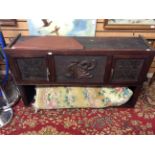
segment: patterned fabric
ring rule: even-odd
[[[89,108],[87,107],[96,108],[101,108],[111,106],[118,106],[123,104],[127,102],[133,94],[131,90],[125,87],[109,88],[102,88],[74,87],[37,87],[36,90],[36,94],[34,106],[39,109],[50,109],[69,108]]]

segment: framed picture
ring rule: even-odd
[[[155,19],[105,19],[104,26],[105,29],[114,30],[155,30]]]
[[[30,35],[35,35],[35,36],[39,35],[46,36],[44,35],[61,36],[95,36],[96,23],[96,19],[28,19],[28,23],[29,31]]]
[[[0,19],[0,26],[16,26],[17,24],[17,20],[15,19]]]

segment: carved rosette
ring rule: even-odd
[[[82,61],[77,60],[70,62],[70,63],[67,67],[65,73],[65,77],[77,79],[90,79],[94,77],[94,75],[90,72],[93,70],[94,70],[97,64],[96,60],[94,59],[90,60],[80,60]]]

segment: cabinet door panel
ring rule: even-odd
[[[120,83],[129,82],[138,82],[141,73],[145,62],[145,59],[143,58],[116,58],[118,59],[114,59],[113,70],[111,81],[112,82]]]
[[[88,83],[103,83],[105,69],[106,65],[107,57],[105,56],[83,56],[78,55],[74,56],[55,56],[54,58],[55,62],[56,78],[56,82],[68,83],[71,82],[69,83],[79,82],[77,83],[83,82],[83,84]]]
[[[21,75],[21,79],[23,80],[30,81],[47,81],[48,78],[47,71],[46,59],[44,58],[37,58],[39,57],[35,58],[36,57],[32,58],[16,58],[16,62],[19,69]]]

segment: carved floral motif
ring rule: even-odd
[[[76,60],[71,62],[67,67],[66,71],[65,76],[71,78],[75,78],[80,79],[85,78],[89,79],[94,77],[94,76],[90,71],[94,69],[95,69],[96,65],[97,64],[95,59],[91,59],[93,60],[80,60],[82,61]]]

